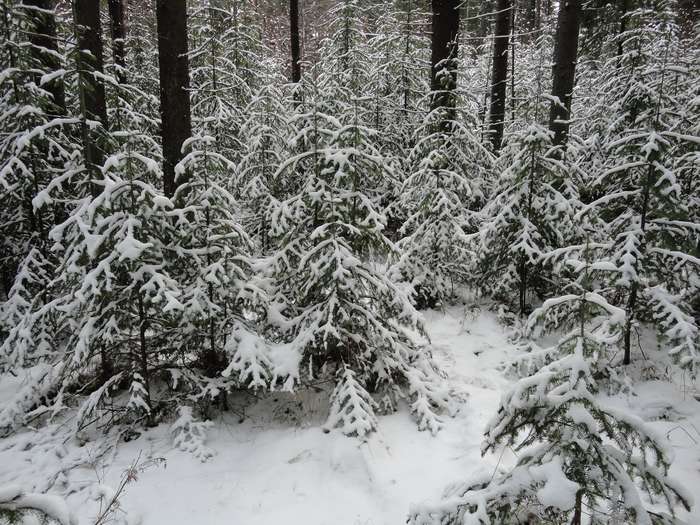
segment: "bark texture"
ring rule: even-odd
[[[678,0],[677,9],[678,7],[678,14],[677,19],[680,30],[680,35],[682,39],[692,39],[694,35],[694,31],[700,15],[700,0]]]
[[[301,63],[299,27],[299,4],[298,0],[290,0],[290,27],[291,49],[291,57],[292,83],[298,83],[301,79]]]
[[[436,109],[440,107],[447,108],[446,121],[453,120],[455,103],[453,92],[456,86],[459,26],[459,14],[460,0],[432,0],[432,29],[431,52],[431,109]]]
[[[560,2],[554,53],[552,95],[558,98],[559,103],[553,102],[550,108],[550,115],[549,124],[550,130],[554,132],[554,145],[564,145],[568,138],[572,96],[574,87],[579,33],[581,18],[581,0],[565,0]]]
[[[164,159],[163,174],[164,193],[168,196],[173,196],[176,186],[174,167],[183,158],[182,145],[191,135],[191,124],[189,86],[189,77],[186,0],[156,0],[160,89],[160,98],[161,132]]]
[[[127,34],[126,13],[127,11],[126,0],[108,0],[108,5],[109,9],[113,59],[115,65],[118,66],[117,79],[120,84],[126,84],[126,78],[125,42]]]
[[[498,0],[496,7],[497,12],[495,23],[492,70],[491,93],[489,120],[492,146],[494,151],[500,150],[502,144],[505,113],[508,64],[508,51],[512,16],[511,12],[512,4],[511,0]]]
[[[73,8],[77,45],[79,52],[77,56],[77,65],[79,69],[81,109],[86,119],[101,122],[103,129],[108,130],[108,121],[104,85],[98,74],[103,73],[103,47],[101,38],[100,3],[93,0],[74,0]],[[92,128],[83,123],[83,143],[86,166],[94,172],[94,178],[99,177],[99,170],[104,160],[103,137],[99,129]]]

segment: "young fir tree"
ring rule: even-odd
[[[268,254],[271,248],[270,235],[270,214],[277,202],[285,199],[298,189],[298,173],[288,173],[283,177],[277,176],[277,169],[291,153],[290,142],[295,142],[295,126],[290,109],[291,100],[283,91],[272,85],[257,92],[244,112],[247,116],[241,128],[241,136],[244,149],[238,171],[236,185],[246,205],[244,221],[248,232],[256,239],[263,254]],[[294,90],[294,97],[301,92],[301,84]]]
[[[317,93],[322,97],[329,113],[338,116],[352,112],[358,113],[360,122],[369,127],[374,127],[375,117],[375,107],[371,97],[364,97],[365,87],[371,85],[372,59],[372,51],[369,45],[369,36],[365,30],[366,7],[359,0],[343,0],[329,10],[329,35],[322,43],[320,51],[320,61],[316,69],[317,73],[316,85],[323,87]]]
[[[224,7],[222,2],[205,0],[195,3],[189,15],[192,46],[189,56],[191,73],[192,97],[192,110],[195,128],[208,135],[215,137],[221,153],[235,161],[241,146],[237,141],[239,127],[243,118],[241,111],[250,97],[250,88],[242,77],[234,58],[229,55],[236,52],[239,27],[234,25],[233,13]]]
[[[449,131],[445,131],[443,124],[447,113],[442,107],[429,112],[424,122],[416,131],[415,146],[410,153],[409,162],[410,171],[399,193],[398,205],[407,217],[400,231],[404,236],[399,243],[401,257],[395,268],[414,290],[413,297],[419,307],[435,306],[453,296],[455,287],[468,282],[473,256],[469,236],[475,232],[478,224],[476,211],[483,205],[487,175],[492,171],[493,157],[480,143],[474,132],[477,126],[460,107],[457,119],[449,122]]]
[[[279,170],[301,170],[305,175],[305,183],[297,194],[280,203],[273,216],[272,232],[278,239],[279,250],[269,261],[277,286],[274,302],[283,315],[277,322],[277,330],[284,335],[310,377],[336,373],[338,386],[333,396],[329,426],[339,425],[344,433],[363,436],[374,428],[374,405],[368,392],[377,393],[383,410],[393,409],[399,397],[408,397],[421,429],[439,430],[439,419],[436,412],[447,404],[447,394],[427,350],[416,345],[409,336],[408,330],[421,330],[419,317],[405,293],[390,280],[381,266],[395,255],[395,249],[383,233],[385,218],[376,208],[377,192],[388,169],[372,142],[372,132],[350,117],[346,123],[312,108],[307,122],[313,127],[305,134],[313,148],[289,159]]]
[[[548,286],[544,280],[543,253],[564,245],[566,240],[575,238],[576,228],[573,216],[577,206],[578,196],[572,178],[576,173],[569,162],[565,163],[547,154],[552,146],[552,133],[540,123],[531,123],[527,128],[510,136],[498,164],[506,166],[498,180],[494,194],[482,210],[483,220],[480,226],[476,280],[480,287],[495,298],[516,307],[521,316],[528,313],[532,292],[545,292]]]
[[[97,406],[116,384],[130,385],[131,396],[123,401],[123,408],[139,417],[145,415],[152,416],[151,381],[169,351],[168,343],[178,325],[172,312],[182,309],[179,284],[168,274],[166,254],[174,238],[173,223],[168,214],[173,204],[154,186],[160,182],[159,163],[138,153],[139,138],[127,133],[118,151],[106,160],[101,181],[90,180],[90,191],[74,203],[75,208],[67,219],[50,233],[59,262],[45,291],[54,299],[44,304],[34,303],[3,343],[3,350],[15,359],[30,359],[49,365],[49,372],[37,379],[36,397],[42,395],[42,389],[53,393],[44,402],[49,405],[63,402],[64,391],[70,391],[80,383],[83,392],[94,392],[85,402],[91,407]],[[49,352],[37,337],[48,332],[52,334]],[[80,169],[73,174],[78,182],[86,170]],[[86,417],[91,416],[92,408],[80,411]],[[17,411],[16,425],[21,423],[21,412]],[[85,422],[79,419],[76,429]],[[19,396],[14,401],[23,403]]]
[[[605,377],[610,351],[621,339],[625,318],[625,311],[612,305],[593,287],[600,273],[612,270],[611,266],[592,261],[590,246],[586,244],[558,252],[574,277],[566,294],[548,300],[529,317],[529,331],[552,325],[571,330],[559,340],[553,352],[555,360],[522,379],[503,397],[497,413],[487,426],[482,452],[494,451],[501,446],[513,447],[519,457],[512,470],[450,488],[442,505],[421,509],[412,516],[410,522],[423,525],[469,523],[480,524],[555,523],[597,523],[672,524],[675,505],[680,502],[688,511],[693,499],[681,486],[667,476],[672,454],[664,437],[653,431],[640,419],[607,405],[596,396],[601,379]],[[645,495],[655,502],[650,506]],[[660,506],[672,513],[666,515]]]
[[[632,335],[638,321],[654,320],[659,332],[669,343],[671,352],[682,365],[693,368],[699,360],[700,331],[692,315],[692,302],[698,294],[700,263],[697,239],[698,223],[692,209],[692,196],[698,171],[692,164],[697,148],[697,131],[691,128],[698,108],[685,96],[674,92],[674,85],[689,86],[688,69],[674,66],[678,43],[677,33],[668,4],[662,1],[657,9],[643,8],[628,13],[628,29],[618,36],[622,53],[608,61],[602,83],[606,96],[607,133],[604,139],[605,156],[594,184],[598,198],[589,204],[589,209],[604,219],[611,236],[610,254],[618,268],[617,291],[623,297],[627,318],[624,337],[624,364],[632,360]]]
[[[66,115],[63,77],[66,73],[63,53],[57,49],[55,29],[55,13],[27,3],[4,2],[1,7],[3,44],[0,48],[0,55],[7,66],[0,79],[0,199],[3,203],[0,212],[0,297],[8,296],[21,261],[35,249],[41,252],[32,254],[25,269],[42,259],[42,265],[50,261],[48,233],[55,223],[63,218],[66,210],[58,203],[35,201],[35,197],[62,171],[66,169],[78,147],[71,132],[78,120]],[[52,34],[39,34],[48,27],[53,28]]]
[[[189,173],[188,181],[178,187],[174,199],[180,203],[175,224],[177,236],[172,248],[181,255],[172,272],[181,283],[183,312],[178,331],[182,338],[174,340],[172,334],[170,344],[179,354],[177,374],[190,383],[194,393],[189,399],[213,400],[227,387],[221,376],[224,370],[239,372],[235,385],[247,386],[247,369],[257,363],[248,363],[241,354],[248,350],[240,343],[240,335],[252,329],[244,314],[254,312],[260,303],[260,293],[251,279],[251,241],[239,223],[240,205],[221,183],[231,177],[234,168],[233,163],[217,151],[216,140],[210,136],[196,136],[184,144],[186,155],[176,170]]]

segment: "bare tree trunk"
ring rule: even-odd
[[[113,59],[114,63],[117,67],[117,79],[120,84],[126,84],[126,78],[125,43],[127,33],[126,18],[127,9],[126,0],[108,0],[111,30]]]
[[[510,34],[511,14],[512,5],[511,0],[497,0],[497,10],[494,35],[494,48],[492,68],[491,99],[489,120],[492,146],[494,151],[500,150],[502,142],[504,125],[508,64],[508,50]]]
[[[454,119],[454,112],[455,102],[453,92],[456,86],[459,26],[459,14],[460,0],[432,0],[432,30],[431,53],[431,89],[432,93],[431,106],[433,110],[442,107],[448,109],[443,125],[445,128],[449,127],[448,122]]]
[[[583,494],[582,491],[578,491],[576,495],[574,510],[574,514],[570,525],[581,525],[582,521],[582,498]]]
[[[79,75],[81,107],[85,119],[101,122],[103,129],[108,130],[108,122],[104,84],[99,75],[103,72],[103,47],[101,38],[100,3],[93,0],[74,0],[73,9],[76,31],[77,45],[79,52],[77,56]],[[86,165],[94,174],[95,178],[99,177],[104,158],[104,151],[100,144],[105,144],[99,130],[94,129],[83,122],[83,143]]]
[[[581,0],[567,0],[560,3],[554,54],[552,95],[559,100],[551,103],[549,124],[550,130],[554,132],[554,146],[564,145],[568,138],[572,96],[573,92],[578,48],[578,41],[581,17]]]
[[[104,148],[106,143],[104,132],[109,129],[104,84],[100,76],[103,72],[103,46],[101,38],[100,2],[92,0],[74,0],[72,4],[78,52],[76,58],[79,75],[79,90],[81,111],[83,115],[82,128],[82,139],[86,168],[90,171],[93,181],[101,179],[101,168],[104,162],[105,154]],[[99,350],[101,361],[101,377],[103,382],[108,380],[113,374],[113,364],[103,345]],[[88,125],[87,120],[100,122],[103,129],[101,130]],[[90,188],[93,195],[98,195],[98,186],[93,183]]]
[[[290,0],[290,34],[291,40],[292,82],[296,84],[301,80],[301,64],[299,28],[299,0]]]
[[[183,157],[182,145],[191,135],[191,124],[189,86],[189,77],[186,0],[156,0],[160,89],[160,99],[161,131],[164,161],[163,172],[163,183],[164,191],[167,196],[172,196],[176,188],[175,173],[174,168]]]
[[[623,43],[621,36],[626,32],[627,28],[628,13],[631,7],[630,4],[631,0],[620,0],[619,5],[619,9],[620,23],[619,28],[617,48],[617,52],[618,62],[623,52]]]
[[[677,17],[678,25],[680,28],[680,35],[683,40],[692,39],[695,26],[698,22],[698,16],[700,16],[700,0],[678,0],[678,10]]]
[[[55,7],[54,0],[24,0],[23,5],[28,6],[34,28],[29,38],[34,56],[47,72],[56,72],[60,67],[60,63],[55,54],[58,50],[55,18],[53,11]],[[65,115],[66,111],[65,93],[62,79],[58,78],[46,84],[45,88],[52,96],[55,107],[56,113],[60,115]]]

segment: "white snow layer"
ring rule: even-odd
[[[394,525],[404,523],[411,504],[438,503],[446,485],[481,475],[490,476],[499,462],[502,468],[515,463],[510,449],[480,458],[482,434],[510,380],[504,377],[501,365],[517,356],[517,350],[508,342],[507,333],[488,312],[471,319],[458,307],[444,313],[428,312],[425,319],[438,360],[449,371],[451,386],[466,400],[454,418],[444,417],[444,427],[436,436],[417,430],[406,406],[394,414],[378,418],[378,430],[364,442],[343,436],[339,431],[322,432],[327,412],[327,392],[298,394],[281,393],[246,406],[243,420],[232,412],[216,419],[206,434],[207,461],[181,450],[183,443],[174,446],[170,427],[180,427],[167,422],[128,442],[121,441],[114,454],[104,454],[99,442],[62,443],[59,425],[52,431],[27,432],[0,440],[0,499],[39,493],[67,495],[67,508],[62,508],[52,496],[32,502],[46,507],[62,523],[73,523],[71,511],[80,525],[91,525],[100,511],[100,494],[111,494],[104,486],[116,489],[134,462],[139,464],[120,499],[115,523],[153,525],[228,524],[265,525]],[[670,474],[686,487],[700,487],[700,405],[690,392],[667,382],[651,381],[636,386],[636,397],[617,396],[606,400],[610,405],[650,421],[655,430],[669,436],[676,456]],[[537,493],[542,503],[570,509],[577,486],[556,475],[557,464],[544,465],[549,482]],[[0,375],[0,404],[21,386],[21,378]],[[679,513],[688,523],[700,523],[700,511],[696,508],[691,515]],[[102,507],[112,498],[101,496]]]

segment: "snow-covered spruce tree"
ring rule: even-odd
[[[388,10],[385,6],[373,6],[382,13],[376,16],[377,29],[369,28],[366,56],[367,83],[355,97],[363,108],[362,119],[368,126],[378,130],[374,143],[384,156],[391,158],[399,175],[388,186],[381,204],[387,215],[386,235],[393,240],[400,238],[398,230],[405,219],[405,210],[397,204],[405,174],[412,172],[411,151],[415,145],[415,139],[424,137],[415,132],[421,126],[428,100],[429,82],[430,39],[421,33],[419,28],[427,18],[424,5],[414,1],[396,0]],[[367,14],[369,24],[373,20],[371,6]]]
[[[50,261],[47,235],[53,225],[63,217],[65,210],[61,205],[33,200],[70,161],[77,148],[76,142],[70,135],[70,129],[77,121],[66,116],[66,103],[63,89],[64,57],[56,41],[54,14],[20,2],[3,2],[0,22],[3,39],[0,55],[7,66],[0,77],[0,184],[0,200],[4,203],[0,210],[0,298],[10,292],[17,269],[32,250],[40,250],[44,265]],[[34,262],[39,261],[36,253],[29,258]],[[0,319],[0,333],[4,330]]]
[[[173,226],[169,213],[173,206],[154,186],[160,179],[159,163],[131,149],[139,144],[138,137],[129,136],[119,150],[108,158],[103,169],[103,180],[91,181],[91,192],[75,202],[75,208],[67,219],[50,233],[59,262],[47,290],[55,298],[45,304],[36,304],[11,331],[2,348],[6,355],[12,355],[15,361],[30,359],[47,364],[49,372],[38,379],[36,396],[47,395],[45,405],[65,402],[65,397],[79,385],[83,393],[93,392],[85,402],[90,406],[80,411],[87,418],[117,384],[129,385],[130,397],[115,405],[137,417],[154,416],[151,389],[152,378],[167,362],[173,350],[168,341],[177,339],[179,326],[173,313],[184,308],[177,298],[182,294],[178,284],[169,274],[167,262],[172,256],[168,249],[174,237]],[[50,352],[43,351],[36,334],[48,333],[52,335]],[[21,424],[23,413],[15,409],[14,425]],[[77,169],[76,179],[86,171]],[[86,421],[78,420],[76,430]]]
[[[363,435],[374,427],[373,407],[368,392],[377,393],[382,410],[393,410],[399,397],[408,397],[421,429],[438,430],[440,423],[436,412],[446,405],[448,394],[427,350],[415,344],[409,336],[408,330],[421,330],[420,320],[407,295],[390,280],[382,266],[395,255],[395,249],[383,233],[384,217],[375,207],[377,188],[388,174],[382,157],[372,145],[372,131],[356,123],[345,124],[313,108],[308,122],[313,127],[307,134],[312,148],[290,159],[280,167],[280,172],[299,169],[305,174],[305,184],[296,195],[280,203],[273,216],[272,234],[278,239],[279,251],[269,259],[269,267],[274,276],[277,291],[272,303],[280,313],[276,329],[299,356],[301,370],[308,370],[309,378],[338,373],[338,386],[334,394],[329,425],[339,424],[344,433]],[[363,414],[364,421],[345,425],[350,419],[340,414]]]
[[[234,169],[233,163],[218,152],[215,138],[210,136],[195,136],[184,144],[185,156],[176,170],[188,174],[187,182],[179,186],[174,197],[179,208],[170,213],[178,218],[175,222],[176,238],[170,248],[179,256],[171,272],[180,281],[182,312],[177,331],[180,337],[176,340],[171,332],[169,344],[178,354],[173,378],[191,383],[189,399],[206,402],[214,399],[228,386],[221,376],[229,377],[234,374],[234,386],[266,386],[265,379],[270,375],[263,366],[267,361],[262,343],[260,355],[250,354],[250,339],[256,337],[245,315],[251,317],[262,302],[260,291],[251,278],[251,241],[239,223],[240,206],[221,183],[231,177]]]
[[[158,119],[159,89],[158,55],[152,51],[157,48],[155,9],[140,9],[138,5],[128,1],[127,5],[128,15],[128,28],[125,46],[128,74],[127,78],[128,84],[143,94],[144,107],[139,108],[140,112]]]
[[[439,106],[427,115],[422,125],[417,128],[414,140],[416,144],[410,153],[408,165],[410,170],[400,190],[397,205],[407,217],[400,231],[403,237],[399,243],[401,256],[394,268],[414,289],[413,297],[418,307],[430,307],[449,299],[453,294],[455,287],[468,281],[474,253],[467,237],[478,228],[477,212],[483,205],[486,180],[492,171],[493,157],[474,134],[477,127],[466,111],[458,111],[458,118],[449,122],[449,130],[444,129],[445,111]]]
[[[608,62],[603,84],[607,99],[606,115],[612,115],[604,142],[607,155],[594,183],[598,198],[589,205],[589,209],[605,219],[611,238],[611,256],[618,268],[617,291],[622,296],[627,316],[624,341],[624,364],[632,360],[631,337],[638,321],[654,320],[660,334],[668,341],[670,352],[684,366],[694,368],[700,359],[700,332],[692,314],[692,301],[700,292],[700,253],[697,240],[700,227],[692,210],[692,195],[697,186],[698,167],[692,163],[697,155],[698,131],[692,127],[694,103],[685,96],[674,93],[674,82],[687,86],[689,69],[676,66],[673,61],[677,55],[677,31],[667,2],[661,2],[654,8],[641,8],[629,14],[629,29],[619,36],[622,53]]]
[[[192,42],[192,46],[189,55],[192,91],[192,109],[194,125],[199,132],[215,137],[221,153],[227,157],[235,160],[235,156],[241,149],[237,141],[238,130],[244,117],[240,112],[251,97],[250,88],[240,74],[237,63],[240,27],[235,24],[234,13],[215,0],[203,0],[194,4],[188,18]]]
[[[279,82],[280,78],[275,76],[276,66],[272,52],[263,44],[259,18],[252,3],[240,0],[199,0],[190,4],[189,23],[192,43],[190,54],[191,81],[193,96],[192,109],[195,126],[203,132],[215,137],[227,150],[221,152],[234,160],[233,154],[240,148],[229,140],[236,136],[244,117],[240,112],[250,101],[254,93],[269,83]]]
[[[369,37],[365,31],[365,19],[367,6],[358,0],[341,0],[329,10],[329,36],[323,40],[320,51],[320,61],[316,68],[317,76],[316,83],[319,87],[318,94],[327,106],[326,110],[335,116],[357,112],[360,122],[369,127],[373,127],[375,118],[374,110],[375,106],[371,98],[364,96],[366,87],[370,85],[374,59],[369,43]]]
[[[283,91],[271,85],[260,90],[245,109],[244,113],[247,117],[241,129],[241,136],[244,149],[238,171],[236,186],[246,204],[244,223],[248,232],[258,241],[260,248],[265,255],[271,249],[269,236],[271,207],[276,202],[285,199],[297,190],[294,186],[298,184],[297,173],[289,174],[294,176],[276,177],[277,169],[290,154],[290,140],[294,141],[295,129],[290,108],[292,103]]]
[[[666,440],[638,418],[606,405],[596,395],[608,361],[609,349],[618,343],[622,335],[625,313],[591,288],[596,268],[610,270],[610,266],[592,262],[586,245],[561,252],[576,277],[567,294],[548,300],[529,317],[528,327],[531,331],[555,318],[557,326],[568,326],[572,330],[561,338],[553,352],[558,358],[520,381],[503,397],[497,413],[487,426],[482,452],[494,451],[501,446],[512,446],[518,455],[517,464],[509,471],[451,487],[440,505],[415,510],[409,521],[414,525],[553,523],[599,523],[672,524],[675,505],[679,503],[689,510],[692,498],[685,489],[667,476],[672,454]]]
[[[368,10],[367,23],[373,25],[368,29],[366,55],[368,82],[363,88],[363,96],[370,99],[370,112],[367,124],[382,132],[382,138],[388,148],[406,147],[416,127],[420,122],[429,87],[430,40],[419,29],[428,16],[422,3],[414,0],[394,0],[388,9],[385,5],[372,6],[377,13],[374,17],[371,5]]]
[[[475,281],[484,292],[509,305],[515,306],[521,315],[527,314],[530,307],[529,294],[536,293],[543,294],[547,287],[542,260],[543,253],[564,245],[566,240],[575,238],[576,227],[573,218],[578,198],[572,179],[576,174],[572,163],[556,159],[548,154],[551,147],[552,134],[544,125],[534,122],[521,131],[515,132],[508,137],[497,166],[504,166],[493,194],[482,211],[483,221],[480,226]]]

